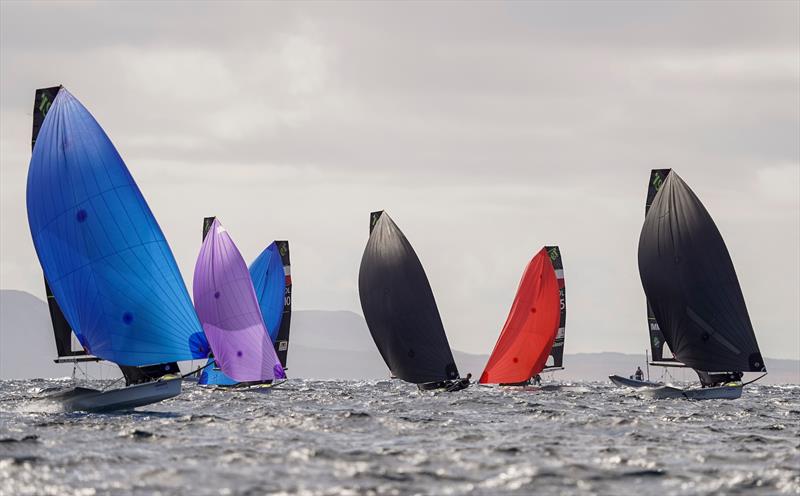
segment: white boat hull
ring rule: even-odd
[[[737,399],[741,397],[743,385],[726,385],[717,387],[681,389],[669,386],[663,386],[652,388],[643,388],[639,390],[640,394],[646,397],[657,399],[672,399],[670,398],[701,400],[712,399]]]
[[[612,375],[608,378],[615,384],[622,387],[639,388],[652,388],[659,387],[663,386],[663,383],[659,383],[648,381],[641,381],[636,379],[628,378],[616,375]]]
[[[87,388],[78,387],[48,396],[44,399],[60,402],[65,411],[105,412],[123,410],[128,410],[154,403],[176,396],[180,394],[182,381],[176,378],[145,383],[107,391],[103,391]]]

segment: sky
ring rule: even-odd
[[[43,298],[42,278],[27,226],[25,195],[34,89],[63,83],[94,115],[117,147],[157,217],[190,288],[204,216],[217,214],[249,262],[274,238],[291,241],[294,308],[361,311],[357,285],[359,264],[368,235],[369,211],[386,209],[412,243],[429,277],[451,345],[466,352],[489,353],[505,320],[525,264],[545,244],[559,244],[564,260],[567,294],[567,353],[613,351],[643,354],[648,342],[644,298],[637,267],[637,247],[650,168],[674,168],[700,197],[715,220],[731,253],[764,357],[800,359],[800,2],[644,2],[296,3],[220,2],[188,3],[1,2],[0,11],[0,288],[25,290]]]

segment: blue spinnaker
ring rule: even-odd
[[[225,374],[215,362],[214,358],[210,358],[206,366],[202,371],[198,380],[198,384],[203,385],[214,385],[231,386],[239,383]]]
[[[92,116],[74,96],[62,87],[49,110],[38,135],[28,173],[27,196],[28,221],[39,261],[57,302],[82,345],[95,356],[124,365],[139,366],[207,357],[210,350],[173,255],[158,224],[126,166],[106,134]]]
[[[257,257],[249,267],[249,271],[258,300],[260,309],[271,340],[275,344],[284,310],[284,294],[286,286],[284,269],[277,245],[274,241]]]

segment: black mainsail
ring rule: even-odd
[[[97,358],[88,354],[82,349],[75,350],[72,346],[72,330],[52,292],[48,283],[45,278],[45,291],[52,323],[57,353],[56,362],[68,362],[97,361]],[[32,151],[35,146],[38,135],[47,113],[62,86],[53,87],[37,89],[35,95],[33,114],[32,141]]]
[[[648,329],[650,340],[651,358],[654,363],[662,363],[663,365],[682,366],[673,356],[665,356],[664,351],[665,339],[648,300],[646,301],[647,311],[647,317]],[[652,169],[648,184],[648,188],[645,207],[645,218],[649,211],[655,197],[672,169]]]
[[[566,311],[566,305],[565,282],[562,257],[558,246],[544,246],[553,266],[559,286],[560,308],[560,313],[559,326],[555,340],[549,353],[549,357],[545,366],[544,371],[549,371],[563,369],[563,359],[565,339]]]
[[[737,277],[727,248],[713,220],[699,199],[673,170],[668,173],[653,198],[640,235],[638,257],[640,277],[652,311],[665,341],[678,361],[696,370],[704,385],[711,385],[741,376],[741,372],[762,372],[766,371]]]
[[[359,293],[363,312],[371,334],[381,355],[393,375],[405,381],[416,384],[433,383],[458,379],[459,375],[428,280],[421,263],[409,242],[387,213],[381,211],[372,213],[370,217],[370,236],[362,258],[359,274]]]
[[[289,244],[287,240],[277,240],[275,241],[284,269],[284,276],[285,280],[283,304],[282,314],[275,343],[276,352],[280,361],[282,366],[286,369],[290,331],[292,296],[292,282],[290,268],[291,267],[290,258]]]

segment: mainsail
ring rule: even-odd
[[[229,235],[215,218],[202,245],[195,269],[193,288],[194,299],[197,312],[214,354],[214,358],[224,374],[238,382],[263,382],[286,377],[268,335],[258,304],[252,282],[245,262]]]
[[[683,366],[672,356],[664,356],[665,339],[648,300],[646,300],[648,329],[650,339],[651,357],[654,363],[660,362],[672,365]],[[671,171],[671,169],[653,169],[649,178],[645,209],[645,217],[649,211],[655,197]]]
[[[560,305],[560,314],[558,331],[554,342],[549,353],[549,357],[545,365],[544,370],[554,370],[563,368],[563,359],[565,339],[566,313],[566,301],[565,282],[562,257],[558,246],[544,246],[549,256],[558,281]]]
[[[127,168],[106,134],[80,102],[64,88],[49,88],[38,92],[34,121],[34,147],[27,180],[27,205],[29,225],[37,254],[55,303],[86,352],[121,365],[143,366],[207,356],[207,343],[171,251],[159,226]],[[54,326],[57,343],[66,344],[66,327],[63,322]],[[54,89],[58,93],[50,102]]]
[[[394,376],[411,383],[421,384],[456,379],[459,375],[427,277],[417,256],[409,242],[387,213],[382,211],[372,213],[370,217],[370,236],[362,258],[359,274],[359,293],[363,312],[371,334],[385,362]]]
[[[72,346],[72,330],[53,295],[46,278],[44,284],[54,335],[57,353],[56,362],[63,361],[94,361],[99,359],[89,355],[82,349],[74,350]],[[60,86],[37,89],[35,95],[33,113],[32,140],[32,150],[34,149],[38,135],[47,113],[61,88]]]
[[[766,371],[756,339],[737,277],[725,243],[711,217],[698,198],[673,170],[668,175],[655,196],[648,212],[641,232],[638,251],[639,269],[643,287],[666,343],[680,362],[699,371],[710,372],[751,372]]]
[[[524,382],[542,371],[558,333],[561,317],[559,282],[547,248],[542,248],[531,260],[526,267],[519,285],[515,299],[497,342],[480,379],[480,383],[489,383],[512,384]]]
[[[283,367],[286,367],[289,339],[291,311],[291,291],[292,285],[290,269],[289,248],[288,241],[274,241],[250,265],[249,270],[264,321],[279,358]]]

